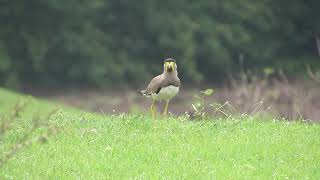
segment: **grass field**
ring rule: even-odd
[[[47,120],[52,126],[59,126],[63,129],[60,133],[50,138],[48,142],[44,144],[36,143],[20,151],[0,169],[0,179],[103,179],[107,178],[118,179],[272,179],[320,179],[320,125],[311,123],[279,121],[270,119],[266,120],[246,118],[230,120],[217,119],[213,118],[207,121],[189,121],[182,118],[173,118],[158,120],[154,124],[148,116],[139,114],[105,115],[92,114],[54,104],[41,100],[32,99],[0,89],[0,113],[4,117],[19,99],[31,99],[29,104],[22,115],[12,129],[0,137],[0,152],[1,157],[18,138],[26,128],[30,128],[31,120],[34,114],[44,115],[53,109],[60,108],[59,112]],[[41,129],[35,133],[41,133]]]

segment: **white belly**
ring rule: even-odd
[[[169,100],[171,99],[178,94],[179,90],[179,87],[174,86],[170,85],[170,86],[163,88],[162,88],[158,94],[153,94],[151,95],[154,100]]]

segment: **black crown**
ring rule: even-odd
[[[176,60],[172,58],[168,58],[164,60],[164,63],[169,62],[176,62]]]

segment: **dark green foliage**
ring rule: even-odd
[[[181,76],[185,82],[197,82],[204,80],[223,79],[226,73],[239,71],[240,64],[247,68],[255,68],[260,69],[272,66],[294,73],[301,70],[301,64],[318,64],[315,37],[320,34],[320,25],[315,21],[320,15],[318,8],[320,4],[318,0],[304,1],[300,0],[286,1],[265,0],[259,1],[248,0],[238,1],[201,0],[197,1],[184,0],[170,1],[143,0],[138,2],[134,1],[114,0],[71,1],[51,0],[43,1],[31,0],[27,1],[3,0],[0,7],[0,83],[8,86],[15,87],[22,83],[32,83],[38,85],[65,85],[76,84],[102,86],[120,85],[124,82],[133,83],[148,79],[155,74],[160,73],[159,67],[164,58],[173,57],[178,60]]]

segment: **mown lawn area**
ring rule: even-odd
[[[59,126],[62,130],[57,135],[50,137],[47,143],[35,143],[17,153],[0,168],[0,179],[123,179],[259,179],[320,179],[320,125],[315,123],[295,122],[272,120],[262,120],[258,118],[244,118],[231,120],[217,119],[213,118],[206,121],[190,121],[183,118],[171,118],[158,120],[154,123],[148,115],[138,114],[126,114],[102,115],[84,112],[45,101],[16,94],[0,88],[0,112],[3,122],[18,100],[28,99],[29,103],[19,119],[7,133],[0,135],[0,152],[2,157],[30,125],[34,116],[39,115],[44,116],[53,109],[60,109],[57,113],[50,118],[45,120],[52,126]],[[39,129],[31,136],[35,136],[45,130]]]

